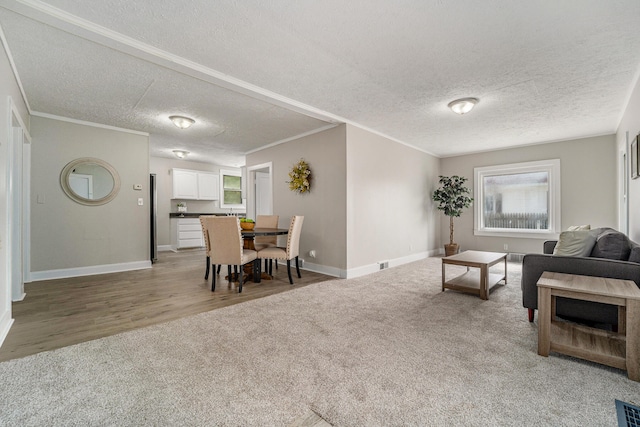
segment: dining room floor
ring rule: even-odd
[[[236,285],[231,285],[225,280],[226,265],[218,276],[215,292],[211,292],[211,274],[205,282],[205,250],[198,249],[175,252],[160,252],[156,263],[149,269],[34,282],[25,285],[26,298],[12,304],[13,325],[0,349],[0,362],[59,348],[193,315],[328,280],[334,277],[303,270],[301,279],[297,278],[294,265],[292,269],[294,285],[289,284],[286,265],[274,271],[274,280],[263,280],[259,283],[248,282],[243,285],[243,292],[239,294]]]

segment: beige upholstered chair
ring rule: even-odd
[[[255,228],[278,228],[279,215],[258,215],[256,218]],[[256,236],[253,243],[256,251],[270,247],[277,247],[277,236]],[[272,260],[265,260],[265,272],[268,272],[270,267],[272,266]],[[277,263],[276,266],[277,269]]]
[[[255,228],[278,228],[279,215],[257,215],[255,223]],[[273,247],[277,246],[277,236],[256,236],[254,239],[254,245],[256,250],[264,249],[268,247]]]
[[[257,252],[249,249],[243,249],[243,241],[238,217],[232,216],[213,216],[204,218],[206,229],[209,237],[210,251],[210,261],[214,268],[218,265],[239,266],[238,280],[239,284],[238,293],[242,292],[243,278],[242,266],[253,261],[257,258]],[[211,290],[215,292],[216,278],[216,274],[213,274]],[[229,281],[233,280],[229,275]]]
[[[274,247],[268,247],[258,251],[258,257],[267,260],[286,260],[287,264],[287,268],[290,284],[293,284],[291,273],[290,261],[295,258],[297,275],[301,278],[298,259],[299,251],[299,243],[304,216],[293,216],[291,221],[287,238],[287,244],[286,248]],[[268,274],[272,274],[271,270]]]
[[[203,232],[203,239],[205,244],[206,254],[206,263],[205,280],[209,280],[208,279],[210,268],[210,255],[211,247],[209,239],[209,236],[207,232],[205,218],[214,217],[210,215],[207,216],[203,215],[199,217],[201,224]],[[217,274],[220,274],[221,265],[218,265],[217,270]]]

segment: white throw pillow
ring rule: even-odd
[[[565,231],[560,234],[559,240],[554,249],[553,254],[555,255],[583,257],[589,256],[596,242],[596,237],[587,230],[576,230],[574,231]]]

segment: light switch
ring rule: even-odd
[[[142,190],[142,185],[140,184],[134,184],[133,187],[134,190]]]
[[[138,198],[138,206],[143,206],[144,203],[144,199],[142,198]]]

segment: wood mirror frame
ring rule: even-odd
[[[85,158],[79,158],[68,163],[63,169],[60,176],[60,183],[63,190],[66,195],[77,203],[90,206],[94,206],[106,204],[116,197],[120,189],[121,184],[119,175],[115,168],[108,163],[100,159],[87,157]],[[96,199],[83,197],[74,191],[70,183],[70,177],[74,170],[81,166],[95,165],[104,168],[110,175],[113,180],[113,186],[109,192],[105,195]]]

